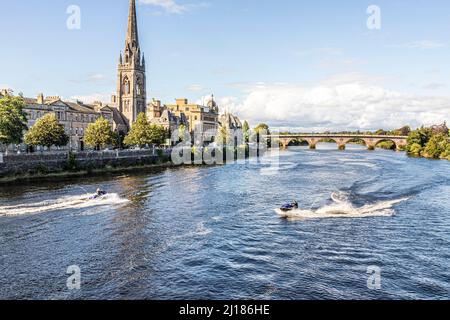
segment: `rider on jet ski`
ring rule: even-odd
[[[96,192],[90,199],[93,200],[97,199],[103,196],[107,195],[107,192],[98,188]]]
[[[296,209],[300,208],[299,207],[298,202],[296,201],[291,202],[293,203],[283,205],[280,209],[282,211],[287,212],[285,211],[290,211]]]

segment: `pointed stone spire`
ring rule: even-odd
[[[130,5],[128,23],[128,28],[126,41],[130,48],[138,48],[139,46],[138,31],[137,21],[136,10],[136,4],[135,0],[130,0]]]
[[[123,63],[123,59],[122,52],[120,52],[119,64],[122,65]]]

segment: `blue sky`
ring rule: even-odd
[[[253,122],[266,121],[277,127],[293,127],[307,130],[394,127],[404,124],[415,126],[450,120],[450,2],[445,0],[394,0],[384,1],[344,0],[340,1],[326,0],[311,1],[287,0],[143,0],[137,5],[141,46],[146,55],[147,67],[148,95],[169,103],[179,96],[200,102],[213,92],[222,106]],[[66,99],[81,98],[85,100],[101,99],[107,101],[116,88],[116,71],[119,53],[123,50],[128,11],[128,0],[69,0],[0,0],[2,40],[0,56],[0,87],[9,87],[28,96],[35,96],[40,92],[49,95],[60,95]],[[70,30],[66,28],[67,7],[74,4],[81,8],[81,30]],[[370,4],[381,8],[381,30],[368,30],[366,23],[369,16],[366,11]]]

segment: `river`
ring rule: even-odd
[[[300,147],[281,152],[278,170],[267,166],[278,159],[270,155],[260,164],[252,163],[210,167],[182,167],[86,178],[16,184],[0,187],[0,299],[441,299],[450,297],[450,162],[411,158],[402,153],[384,150],[368,151],[358,146],[349,146],[346,151],[337,151],[335,145],[322,144],[316,151]],[[302,208],[288,219],[281,219],[274,210],[281,205],[295,198]],[[67,290],[67,267],[74,265],[81,269],[81,290]],[[93,193],[99,185],[111,193],[105,200],[84,201],[87,193]],[[380,268],[380,287],[368,287],[368,267]]]

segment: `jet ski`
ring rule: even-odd
[[[280,211],[284,212],[288,212],[293,210],[297,210],[299,207],[298,202],[296,201],[293,202],[288,204],[283,205],[280,209]]]
[[[97,189],[96,193],[90,197],[89,196],[89,200],[94,200],[99,199],[107,195],[107,192],[103,190],[99,189]]]

